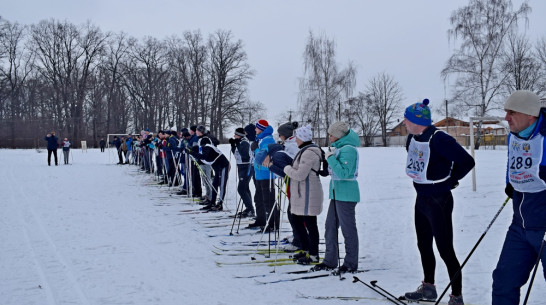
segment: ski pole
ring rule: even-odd
[[[230,236],[233,235],[233,230],[235,222],[236,222],[241,204],[242,199],[242,197],[240,201],[239,199],[234,217],[234,219],[232,225],[231,230],[229,234]],[[239,215],[239,218],[243,217],[241,216],[243,215]]]
[[[526,295],[523,305],[526,305],[529,297],[530,293],[534,280],[542,255],[543,251],[546,241],[546,232],[545,234],[542,241],[540,249],[535,265],[534,269],[528,289]]]
[[[394,300],[368,284],[359,279],[357,276],[353,276],[353,283],[359,282],[363,284],[367,287],[371,289],[377,293],[384,297],[391,302],[397,305],[401,304],[399,303],[398,303]]]
[[[470,252],[467,256],[459,269],[456,274],[452,277],[450,281],[434,305],[438,305],[442,298],[445,294],[456,278],[460,276],[462,270],[465,265],[485,236],[492,225],[496,220],[499,215],[509,200],[510,199],[508,196],[489,224],[486,229],[483,233]]]
[[[375,287],[379,289],[390,296],[391,297],[395,300],[402,304],[406,305],[408,304],[400,300],[396,297],[378,285],[377,284],[377,280],[372,280],[374,281],[370,281],[370,284],[374,287]]]
[[[335,191],[335,181],[331,184],[333,185],[332,189],[333,199],[334,208],[334,212],[336,227],[336,243],[337,247],[338,263],[338,268],[339,278],[340,280],[344,280],[346,278],[342,277],[341,272],[339,272],[341,265],[340,249],[338,248],[340,247],[339,242],[339,221],[338,217],[336,200]]]

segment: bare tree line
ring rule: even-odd
[[[508,95],[515,90],[525,89],[533,91],[542,96],[546,93],[546,38],[542,38],[533,44],[519,26],[523,21],[528,22],[527,17],[532,9],[526,1],[518,8],[514,10],[511,0],[469,0],[468,5],[453,11],[450,20],[452,27],[448,32],[448,42],[458,42],[457,47],[446,63],[440,74],[447,82],[453,81],[450,87],[451,94],[448,98],[452,117],[478,116],[483,117],[490,115],[494,110],[502,110],[502,105]],[[311,32],[303,55],[304,61],[304,74],[300,81],[300,96],[299,101],[300,121],[311,122],[319,136],[324,135],[329,124],[334,120],[347,120],[363,138],[366,146],[371,145],[374,136],[380,133],[383,145],[387,145],[387,131],[403,112],[403,89],[392,74],[381,72],[370,78],[364,85],[365,90],[353,95],[356,79],[355,68],[351,62],[342,70],[335,57],[335,41],[323,35],[317,36]],[[478,149],[481,139],[481,122],[479,124],[476,145]],[[447,115],[440,105],[436,112]],[[408,104],[420,101],[408,101]]]
[[[242,41],[235,39],[230,31],[219,30],[205,37],[198,31],[183,33],[182,37],[174,36],[162,40],[152,37],[137,39],[126,34],[105,32],[91,23],[76,25],[65,21],[45,20],[29,26],[0,18],[0,128],[5,136],[0,147],[33,147],[43,143],[39,142],[47,132],[54,130],[76,143],[82,139],[96,145],[98,138],[110,133],[134,133],[143,129],[158,130],[175,126],[179,129],[190,124],[203,124],[222,139],[226,127],[254,121],[264,108],[261,103],[251,101],[247,93],[247,81],[252,78],[254,72],[249,65]]]

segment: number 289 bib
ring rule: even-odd
[[[546,183],[540,178],[539,173],[540,165],[544,152],[544,137],[540,136],[540,135],[528,140],[524,140],[510,134],[508,161],[508,177],[515,190],[522,192],[528,192],[532,193],[546,190]]]

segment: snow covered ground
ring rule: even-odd
[[[168,188],[155,185],[152,176],[139,173],[135,166],[118,166],[112,153],[92,149],[85,152],[73,149],[73,165],[47,166],[45,151],[27,150],[0,150],[2,165],[0,188],[2,194],[0,220],[0,305],[105,304],[326,304],[343,302],[339,300],[306,299],[301,296],[360,296],[359,304],[384,304],[379,295],[359,283],[352,283],[350,275],[342,282],[336,276],[263,285],[256,281],[270,281],[295,277],[284,272],[308,268],[296,265],[270,266],[250,262],[252,254],[229,256],[237,251],[225,251],[221,256],[214,253],[216,247],[229,249],[245,247],[231,242],[249,242],[261,238],[242,229],[239,236],[229,236],[231,225],[230,220],[216,218],[230,213],[187,214],[180,211],[199,207],[179,196],[170,196]],[[373,269],[356,275],[363,281],[377,280],[382,287],[397,295],[416,288],[421,282],[422,274],[413,225],[414,192],[410,179],[404,174],[405,154],[404,148],[360,148],[360,186],[362,202],[356,207],[360,242],[361,269]],[[477,150],[477,192],[472,192],[470,175],[454,190],[455,206],[454,212],[455,248],[461,262],[466,257],[504,201],[504,168],[506,152],[501,150]],[[491,278],[512,213],[509,203],[488,233],[464,269],[463,292],[467,304],[491,304]],[[528,304],[543,304],[546,297],[546,285],[539,270]],[[445,267],[437,255],[437,286],[440,293],[448,282]],[[235,209],[235,172],[232,167],[228,196],[229,208]],[[217,263],[244,262],[248,264],[218,266]],[[319,218],[319,227],[322,235],[325,212]],[[323,180],[325,194],[329,177]],[[258,253],[257,260],[267,259]],[[278,258],[286,258],[287,254],[279,254]]]

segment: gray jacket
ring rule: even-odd
[[[305,216],[317,216],[322,212],[323,206],[323,190],[319,175],[314,172],[320,169],[321,159],[321,152],[319,147],[310,147],[306,149],[302,148],[296,156],[292,165],[287,165],[283,170],[290,179],[290,196],[291,212],[296,215]]]

